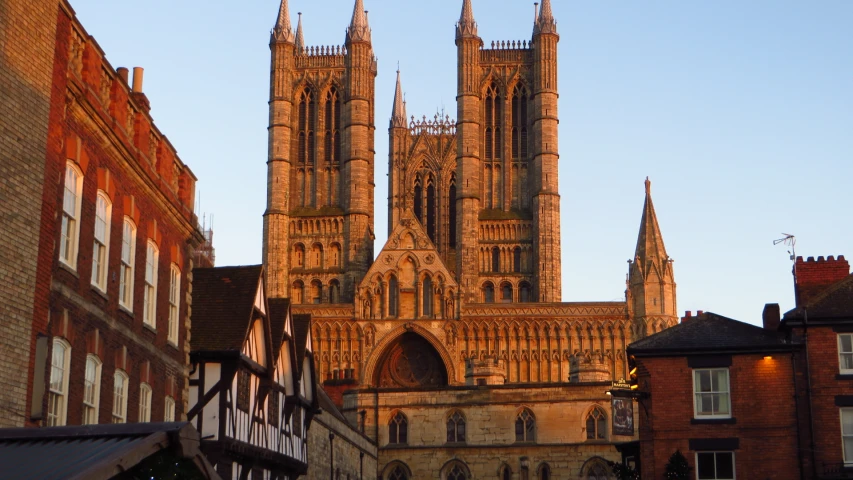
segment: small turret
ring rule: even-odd
[[[288,0],[281,0],[279,12],[275,26],[272,34],[275,41],[281,42],[294,43],[294,34],[289,15]]]
[[[305,47],[305,43],[304,39],[302,23],[302,13],[298,11],[298,17],[299,15],[297,29],[295,38],[296,52],[298,54],[302,53]]]
[[[550,0],[542,0],[542,4],[540,12],[534,26],[534,36],[541,33],[552,34],[557,34],[556,21],[554,18]]]
[[[407,128],[406,108],[401,85],[401,80],[400,71],[398,68],[397,73],[397,77],[395,94],[392,112],[391,123],[390,128]]]
[[[463,3],[460,19],[457,25],[457,34],[456,32],[457,39],[463,37],[478,37],[477,29],[477,25],[474,19],[473,9],[471,0],[464,0]]]
[[[364,8],[363,0],[356,0],[351,23],[347,30],[347,43],[354,42],[371,42],[371,32],[368,24],[367,13]]]

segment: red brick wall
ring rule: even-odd
[[[640,389],[650,392],[649,398],[641,401],[639,409],[642,477],[652,479],[662,478],[670,456],[678,449],[686,456],[691,466],[695,468],[695,453],[689,449],[689,438],[740,438],[739,450],[735,451],[737,477],[786,480],[798,476],[796,407],[792,401],[794,389],[790,354],[773,354],[771,359],[765,360],[763,355],[734,355],[729,371],[732,414],[736,424],[693,425],[690,421],[694,418],[692,374],[685,357],[653,358],[641,358],[639,372]]]
[[[840,409],[835,404],[835,395],[853,395],[853,379],[838,379],[839,369],[837,334],[831,327],[810,327],[807,332],[808,367],[811,396],[809,398],[814,434],[813,446],[809,449],[814,451],[814,464],[820,472],[824,464],[839,464],[843,462],[843,455],[841,443]],[[800,329],[794,333],[801,335],[805,333]],[[802,362],[802,372],[806,369],[805,362]]]
[[[796,278],[795,292],[797,305],[803,305],[815,296],[823,291],[829,286],[847,277],[850,272],[849,264],[842,254],[837,259],[832,256],[825,258],[821,256],[816,260],[810,256],[805,262],[802,257],[797,257],[795,266]]]
[[[47,155],[42,204],[37,291],[31,346],[38,335],[65,338],[71,345],[67,424],[79,424],[82,420],[83,380],[87,353],[96,353],[102,362],[99,422],[110,422],[113,403],[113,376],[117,367],[129,375],[127,421],[137,421],[140,383],[144,380],[152,386],[152,421],[163,421],[166,394],[176,401],[176,420],[180,420],[185,411],[190,279],[194,246],[201,241],[192,209],[193,174],[179,162],[166,138],[161,136],[155,159],[148,148],[149,132],[154,130],[143,104],[136,112],[133,136],[127,134],[127,86],[103,59],[96,42],[85,34],[70,9],[60,9],[57,24]],[[65,165],[70,158],[84,170],[77,263],[73,270],[58,261]],[[112,204],[106,293],[100,291],[91,284],[96,197],[100,188],[108,193]],[[119,277],[124,215],[134,218],[137,228],[132,313],[119,306]],[[143,324],[144,278],[148,239],[156,240],[159,251],[155,330]],[[181,269],[179,338],[176,346],[167,342],[169,309],[170,269],[173,262]],[[71,39],[75,29],[83,40],[82,69],[75,73],[69,55]],[[114,76],[107,108],[100,85],[105,71]],[[35,359],[31,353],[28,395],[32,397]],[[49,383],[50,365],[41,365],[45,370],[45,383]],[[179,168],[179,179],[172,178],[173,168]],[[136,93],[133,101],[148,101]],[[41,425],[37,419],[28,421],[28,425]],[[47,394],[42,405],[47,408]]]

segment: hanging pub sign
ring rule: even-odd
[[[631,385],[623,379],[619,379],[621,380],[612,382],[611,392],[612,432],[615,435],[634,436],[634,431],[633,397],[631,390]]]

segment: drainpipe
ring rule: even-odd
[[[330,480],[335,480],[334,477],[334,444],[333,442],[336,434],[329,432],[330,452]]]
[[[364,452],[360,452],[360,475],[359,480],[363,480],[363,466]]]

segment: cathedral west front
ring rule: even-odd
[[[665,249],[647,181],[636,252],[629,268],[624,302],[562,302],[561,276],[557,66],[559,35],[550,0],[543,0],[528,41],[486,43],[479,37],[472,0],[463,0],[455,37],[457,49],[457,118],[408,116],[399,73],[388,128],[389,155],[388,240],[379,252],[374,252],[376,75],[378,68],[363,0],[357,0],[343,46],[315,47],[306,44],[300,21],[294,29],[287,0],[282,1],[270,42],[271,54],[269,149],[263,256],[269,298],[288,298],[295,313],[311,313],[313,346],[318,379],[352,425],[379,445],[378,476],[394,480],[430,478],[565,479],[610,478],[606,461],[622,461],[619,446],[637,438],[612,432],[609,382],[629,376],[625,347],[632,341],[677,323],[674,267]]]

